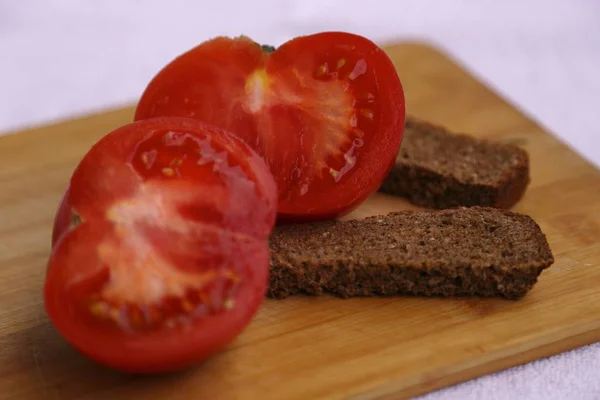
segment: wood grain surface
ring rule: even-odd
[[[423,44],[407,43],[385,47],[398,69],[405,87],[408,113],[452,129],[523,146],[531,155],[532,181],[525,198],[513,209],[531,215],[546,233],[557,262],[541,276],[538,284],[526,298],[517,302],[498,299],[387,298],[341,299],[330,297],[296,297],[280,301],[268,300],[248,329],[224,351],[200,367],[182,373],[142,378],[124,375],[102,368],[77,353],[60,337],[48,321],[42,306],[42,290],[53,216],[73,168],[92,143],[106,133],[132,119],[132,107],[0,137],[0,399],[336,399],[407,398],[511,366],[600,340],[600,172],[439,52]],[[406,201],[376,194],[353,214],[352,218],[410,208]]]

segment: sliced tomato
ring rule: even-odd
[[[53,250],[49,261],[45,287],[45,306],[51,320],[62,335],[79,350],[100,363],[128,372],[158,372],[180,369],[201,361],[223,348],[245,328],[262,303],[267,286],[269,259],[267,240],[275,221],[276,199],[275,183],[264,161],[240,139],[218,128],[189,119],[175,118],[157,118],[127,125],[112,132],[99,141],[84,157],[76,169],[57,213],[53,234]]]
[[[327,32],[293,39],[272,52],[267,52],[247,37],[231,38],[220,37],[203,43],[178,57],[161,70],[148,85],[136,109],[135,120],[163,116],[181,116],[195,118],[221,127],[238,135],[266,160],[277,182],[279,203],[279,218],[283,220],[314,220],[341,216],[355,208],[379,187],[392,165],[399,149],[404,131],[405,107],[403,88],[394,66],[384,51],[366,38],[349,33]]]

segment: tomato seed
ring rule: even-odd
[[[154,150],[147,152],[143,152],[140,157],[144,166],[148,169],[152,168],[153,165],[156,159],[156,150]]]
[[[361,115],[367,118],[372,119],[374,118],[374,114],[372,110],[367,108],[363,108],[359,111]]]
[[[226,270],[222,272],[222,273],[224,277],[234,283],[239,281],[239,275],[230,270]]]
[[[93,315],[100,318],[106,318],[107,314],[109,310],[109,307],[107,303],[102,301],[97,301],[95,302],[94,302],[90,305],[89,310],[91,313]]]
[[[183,162],[183,160],[181,159],[174,159],[170,162],[170,166],[173,167],[180,167]]]
[[[183,299],[180,304],[184,312],[190,313],[191,312],[194,310],[194,305],[187,299]]]
[[[316,75],[317,77],[321,77],[322,76],[328,72],[328,67],[327,63],[324,63],[317,68]]]
[[[110,308],[109,313],[110,317],[116,322],[118,322],[121,316],[121,313],[119,309],[112,307],[114,308]]]
[[[168,176],[166,177],[171,177],[175,175],[175,171],[171,168],[169,167],[165,167],[167,168],[163,168],[162,171],[163,175]]]
[[[227,310],[232,310],[235,304],[234,300],[230,298],[229,298],[224,302],[223,307]]]

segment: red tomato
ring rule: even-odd
[[[279,203],[279,218],[287,220],[314,220],[341,216],[355,208],[379,187],[392,165],[399,149],[404,131],[405,105],[403,89],[395,68],[388,56],[372,42],[360,36],[337,32],[328,32],[293,39],[272,52],[265,52],[253,41],[245,37],[233,39],[221,37],[203,43],[177,58],[161,70],[148,85],[139,102],[135,116],[136,120],[160,116],[181,116],[199,119],[231,131],[243,139],[266,160],[277,182]]]
[[[80,351],[98,362],[123,371],[143,373],[176,370],[201,361],[223,348],[245,328],[262,303],[268,282],[269,253],[267,240],[275,221],[276,207],[275,183],[264,161],[242,141],[221,129],[183,118],[157,118],[126,125],[105,136],[85,155],[75,171],[57,214],[53,235],[53,250],[49,261],[45,286],[45,306],[51,320],[61,334]]]

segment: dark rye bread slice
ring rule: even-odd
[[[542,271],[553,263],[554,259],[545,236],[535,221],[528,216],[494,208],[473,207],[443,210],[405,211],[367,218],[363,220],[333,221],[278,226],[270,238],[271,264],[268,296],[282,298],[298,293],[317,294],[328,292],[344,297],[382,295],[501,296],[511,299],[517,299],[523,296],[533,287]]]
[[[425,207],[441,209],[459,206],[484,206],[502,208],[510,208],[522,197],[530,181],[528,154],[522,149],[514,145],[493,142],[488,140],[478,139],[469,135],[452,133],[444,128],[413,118],[407,118],[404,137],[394,166],[378,191],[407,198],[413,204]]]

